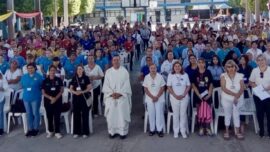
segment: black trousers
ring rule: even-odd
[[[257,116],[258,121],[260,130],[259,134],[260,136],[264,136],[264,117],[266,113],[267,121],[267,126],[268,136],[270,136],[270,98],[266,99],[262,101],[256,96],[255,95],[253,96],[254,98],[256,108]]]
[[[144,49],[145,51],[148,46],[149,39],[143,39],[143,43]]]
[[[78,95],[73,95],[73,122],[74,128],[73,133],[77,135],[89,135],[89,107],[87,105],[86,101],[82,95],[76,96]]]
[[[100,94],[100,86],[99,86],[93,90],[93,114],[96,115],[98,114],[98,110],[99,102],[98,98]]]
[[[137,60],[141,59],[140,58],[141,49],[141,45],[140,44],[136,44],[135,47],[135,48],[137,52]]]
[[[54,133],[52,132],[56,133],[60,133],[60,118],[61,114],[62,100],[60,97],[54,104],[51,104],[50,101],[46,101],[44,102],[44,106],[45,108],[48,121],[48,128],[49,132]]]
[[[130,62],[130,69],[132,72],[133,68],[133,61],[134,51],[129,52],[131,53]]]

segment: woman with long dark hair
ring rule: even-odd
[[[217,55],[214,55],[212,59],[212,61],[210,65],[207,69],[210,71],[213,77],[213,85],[216,89],[216,87],[220,87],[220,77],[223,72],[224,71],[222,66],[221,65],[220,61]]]
[[[87,138],[89,135],[89,112],[90,106],[88,102],[87,104],[87,99],[91,97],[90,96],[89,92],[91,89],[90,78],[85,75],[84,68],[81,64],[76,68],[76,72],[70,83],[70,90],[73,95],[73,102],[72,100],[73,108],[73,120],[74,125],[73,136],[74,138],[78,138],[79,135],[83,135],[83,138]]]

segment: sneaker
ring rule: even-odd
[[[52,138],[54,134],[50,132],[49,132],[46,137],[47,138]]]
[[[40,130],[33,130],[32,133],[33,131],[32,136],[34,137],[38,135],[39,131]]]
[[[149,136],[152,136],[156,133],[154,132],[150,131],[149,134]]]
[[[74,134],[73,137],[75,139],[77,139],[79,136],[80,135]]]
[[[113,135],[109,134],[109,138],[111,139],[113,139],[118,135],[115,134]]]
[[[82,136],[84,139],[88,138],[88,135],[84,135]]]
[[[120,139],[124,140],[124,138],[125,140],[127,136],[125,135],[120,135]]]
[[[211,130],[210,129],[206,129],[206,135],[211,136],[213,135]]]
[[[199,132],[199,136],[203,136],[204,134],[204,129],[202,128],[200,128]]]
[[[186,133],[182,133],[182,135],[183,139],[187,139],[187,137]]]
[[[56,133],[55,136],[57,139],[61,139],[63,137],[60,133]]]
[[[33,131],[32,130],[28,131],[25,135],[26,137],[30,137],[33,136]]]
[[[174,138],[179,138],[178,133],[174,133]]]
[[[158,136],[160,137],[164,137],[164,135],[163,131],[159,131],[161,132],[158,132]]]
[[[2,136],[4,132],[3,129],[0,129],[0,136]]]

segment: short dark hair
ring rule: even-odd
[[[27,63],[27,68],[31,66],[34,67],[35,71],[37,68],[35,63],[29,63],[28,65]]]

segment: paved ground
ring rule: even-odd
[[[107,133],[105,119],[104,117],[100,117],[94,120],[94,133],[87,139],[73,139],[71,135],[66,135],[63,139],[59,140],[55,139],[46,139],[45,136],[44,129],[40,131],[43,133],[34,138],[26,139],[23,133],[22,126],[17,126],[12,129],[11,133],[0,138],[0,152],[67,152],[177,152],[181,151],[194,152],[247,152],[270,152],[270,139],[261,139],[255,134],[251,123],[247,129],[246,138],[244,141],[239,141],[233,138],[229,141],[224,141],[221,135],[213,137],[200,137],[196,134],[192,134],[188,139],[174,139],[172,134],[166,135],[163,139],[156,136],[150,137],[146,134],[143,133],[143,121],[142,117],[144,110],[142,103],[142,97],[141,88],[137,80],[138,72],[133,72],[131,80],[133,91],[133,105],[132,122],[130,128],[130,134],[126,140],[114,139],[109,139]],[[140,70],[136,66],[135,71]]]

